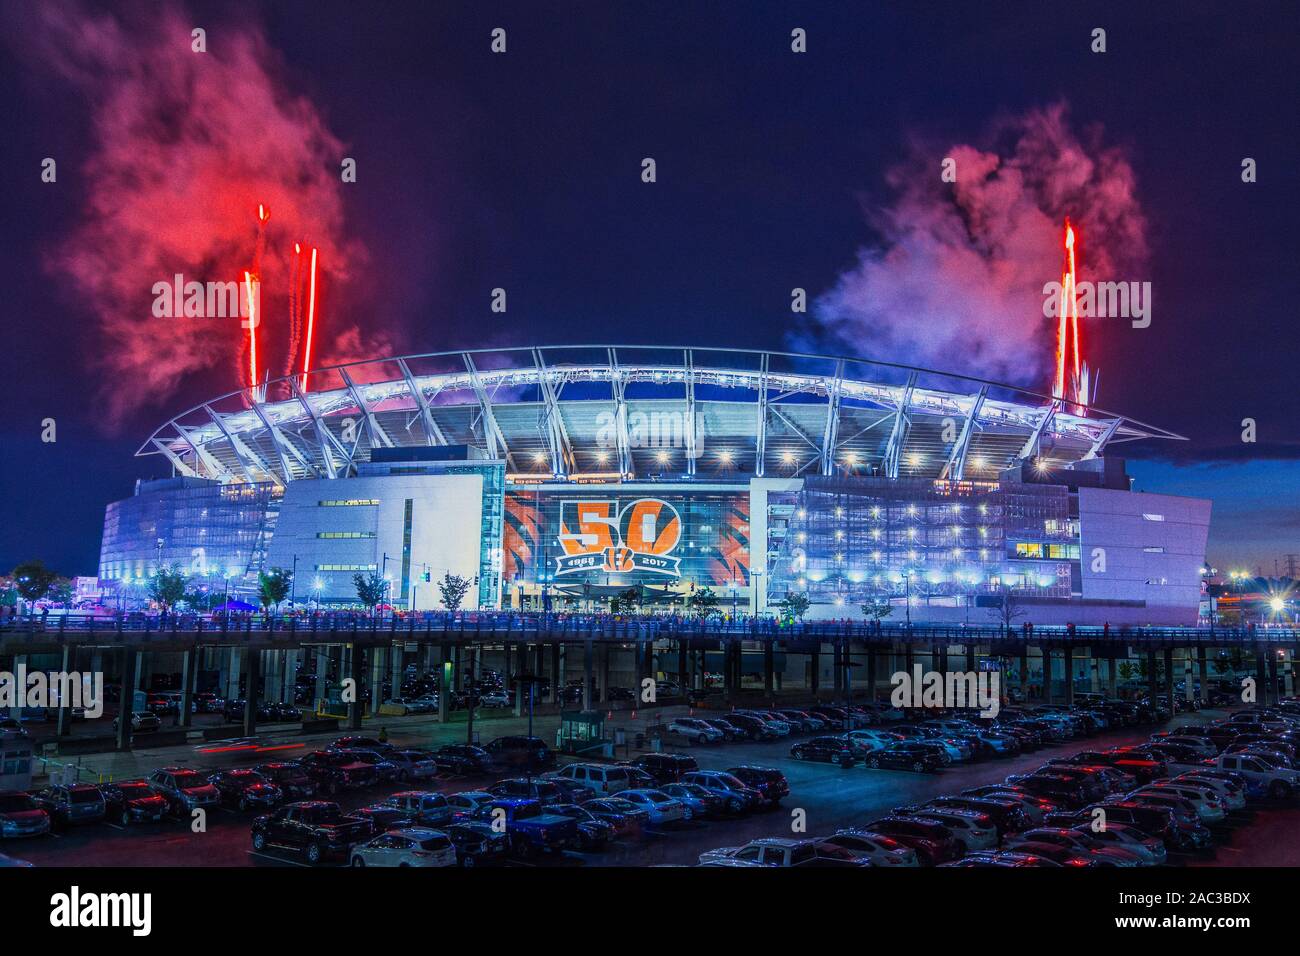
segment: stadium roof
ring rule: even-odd
[[[758,351],[601,345],[544,347],[422,354],[363,361],[279,379],[210,400],[170,420],[151,435],[136,455],[166,455],[178,474],[229,481],[285,481],[346,476],[377,447],[467,444],[506,462],[508,473],[541,477],[697,477],[717,480],[843,473],[991,480],[1020,459],[1042,459],[1055,466],[1099,456],[1108,445],[1151,438],[1181,440],[1181,436],[1096,408],[1086,408],[1017,387],[915,367],[853,358]]]

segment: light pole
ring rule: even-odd
[[[298,556],[294,553],[293,557],[291,577],[291,588],[290,603],[291,609],[296,605],[296,568],[298,560]]]
[[[906,624],[909,629],[911,624],[910,607],[910,581],[911,573],[910,569],[904,569],[902,573],[905,585],[905,610]]]

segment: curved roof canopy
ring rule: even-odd
[[[1019,460],[1038,457],[1056,466],[1099,456],[1109,444],[1152,438],[1181,440],[1181,436],[1096,408],[1080,407],[1017,387],[910,366],[843,357],[738,350],[599,345],[484,350],[391,357],[316,370],[214,398],[170,420],[152,434],[136,455],[164,454],[179,474],[228,481],[287,481],[350,475],[375,447],[467,444],[507,463],[507,472],[541,477],[693,476],[718,480],[848,473],[988,480]]]

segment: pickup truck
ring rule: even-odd
[[[577,823],[574,819],[548,812],[538,800],[527,798],[500,798],[479,808],[474,818],[498,827],[504,824],[505,832],[510,836],[512,851],[521,856],[530,856],[545,852],[559,852],[571,845],[576,845],[579,836]]]
[[[303,801],[282,806],[272,814],[257,817],[252,824],[251,840],[253,851],[260,852],[270,846],[303,853],[309,863],[315,864],[329,858],[346,858],[351,847],[370,838],[374,834],[369,821],[344,814],[338,804],[325,801]]]
[[[1248,795],[1266,794],[1273,799],[1285,799],[1291,797],[1300,785],[1300,772],[1275,766],[1258,755],[1246,753],[1223,754],[1206,765],[1238,773],[1246,779]]]
[[[337,794],[340,790],[374,785],[378,780],[378,774],[375,767],[358,759],[346,752],[324,750],[306,754],[300,762],[308,777],[320,790],[331,795]]]

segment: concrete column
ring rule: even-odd
[[[404,645],[399,643],[391,646],[389,652],[391,658],[390,665],[391,697],[402,697],[402,686],[405,666],[404,651]]]
[[[1197,661],[1201,691],[1201,698],[1202,704],[1208,706],[1210,699],[1210,693],[1207,650],[1203,644],[1197,648]]]
[[[593,694],[594,676],[594,645],[591,639],[584,640],[583,665],[583,710],[594,710],[595,699]]]
[[[1166,690],[1167,704],[1171,714],[1175,713],[1176,693],[1176,677],[1174,669],[1174,653],[1172,648],[1166,648],[1164,652],[1164,669],[1167,676],[1167,686]]]
[[[243,672],[246,690],[243,719],[243,736],[253,736],[256,732],[256,708],[259,698],[259,678],[261,659],[261,652],[257,649],[250,646],[243,649]]]
[[[612,645],[607,642],[601,645],[600,657],[601,661],[601,674],[598,698],[602,705],[608,702],[608,694],[610,681]]]
[[[878,653],[876,649],[869,645],[866,652],[867,657],[866,661],[867,677],[867,696],[870,701],[875,703],[878,677],[877,671],[878,663]]]
[[[975,672],[977,668],[977,661],[976,646],[968,643],[965,647],[966,670],[969,672]]]
[[[1146,654],[1148,678],[1148,686],[1149,696],[1153,704],[1158,701],[1158,687],[1156,658],[1156,654],[1154,650],[1148,650]]]
[[[60,695],[56,715],[56,735],[61,738],[68,733],[70,712],[65,695]],[[65,643],[62,649],[61,672],[67,676],[74,669],[71,665],[71,646]]]
[[[770,699],[773,695],[774,673],[774,650],[772,642],[769,640],[764,641],[764,691],[766,696]]]
[[[556,641],[551,646],[551,698],[552,702],[558,703],[560,699],[560,693],[562,689],[561,648],[560,642]]]
[[[1267,651],[1267,659],[1269,663],[1268,670],[1269,674],[1268,697],[1268,703],[1272,705],[1276,704],[1279,697],[1277,689],[1278,683],[1278,658],[1276,650],[1270,646]]]
[[[285,664],[283,669],[282,700],[290,705],[296,705],[298,684],[299,665],[303,655],[301,649],[285,650]]]
[[[1119,660],[1115,657],[1111,657],[1107,659],[1107,688],[1109,698],[1118,698],[1118,674]]]
[[[677,679],[680,687],[684,690],[691,687],[689,670],[688,649],[688,645],[686,639],[680,637],[677,642],[678,655],[677,670]]]
[[[1089,648],[1089,659],[1088,663],[1089,673],[1089,688],[1091,692],[1095,694],[1100,692],[1101,686],[1101,660],[1095,656],[1095,648]]]
[[[818,694],[820,687],[820,650],[813,650],[810,655],[810,678],[811,682],[810,691],[814,697]]]
[[[370,661],[369,675],[370,705],[370,713],[372,717],[378,715],[384,698],[383,687],[383,679],[385,667],[385,658],[390,650],[385,647],[376,646],[369,649]]]
[[[520,644],[516,656],[516,679],[513,700],[513,715],[518,718],[526,713],[527,688],[522,680],[518,679],[532,670],[528,664],[527,644]]]
[[[1050,705],[1053,701],[1053,688],[1052,684],[1053,674],[1053,657],[1051,647],[1044,643],[1040,650],[1043,676],[1042,681],[1042,692],[1043,702]]]
[[[226,700],[238,699],[241,694],[239,676],[241,672],[240,648],[232,646],[227,649],[226,665],[226,690],[224,696]]]
[[[1293,648],[1286,648],[1286,657],[1282,663],[1283,670],[1284,690],[1285,695],[1289,697],[1294,695],[1294,656],[1295,652]]]
[[[458,692],[462,691],[464,686],[463,682],[462,649],[461,645],[455,645],[454,650],[454,663],[453,672],[454,690]]]
[[[361,691],[363,675],[362,668],[362,648],[355,644],[345,646],[344,653],[346,666],[343,672],[351,681],[354,692],[354,698],[348,705],[348,728],[352,730],[358,730],[362,729],[363,707],[363,702],[361,698]]]
[[[1027,645],[1023,645],[1020,650],[1019,660],[1020,664],[1020,689],[1025,701],[1029,701],[1029,658]]]
[[[196,647],[191,647],[182,653],[182,677],[180,711],[178,725],[184,728],[190,727],[192,723],[192,704],[198,669],[198,653]]]
[[[1195,679],[1192,661],[1193,660],[1191,648],[1186,648],[1183,652],[1183,667],[1185,687],[1185,696],[1187,701],[1191,702],[1197,700],[1197,695],[1195,689]]]
[[[837,641],[832,644],[833,662],[833,691],[835,699],[839,700],[844,693],[843,676],[845,668],[843,650],[841,644]]]
[[[281,651],[274,649],[268,649],[261,652],[261,664],[265,673],[265,680],[260,698],[269,703],[280,703],[280,687],[281,683],[280,672]]]
[[[330,653],[328,647],[322,646],[317,649],[316,654],[315,692],[314,694],[316,707],[318,711],[322,709],[325,702],[327,678],[330,660]]]
[[[443,644],[441,648],[441,666],[437,669],[438,703],[438,723],[447,723],[449,710],[449,700],[452,682],[451,677],[448,673],[452,666],[451,650],[449,645]]]
[[[131,737],[132,731],[131,720],[136,663],[138,652],[130,648],[124,647],[122,653],[122,672],[120,676],[120,694],[116,748],[119,752],[131,750]],[[15,658],[15,670],[18,666],[18,659]]]
[[[1064,699],[1066,706],[1072,706],[1074,702],[1074,658],[1073,654],[1074,648],[1067,642],[1063,650],[1063,669],[1065,677],[1064,694]]]

